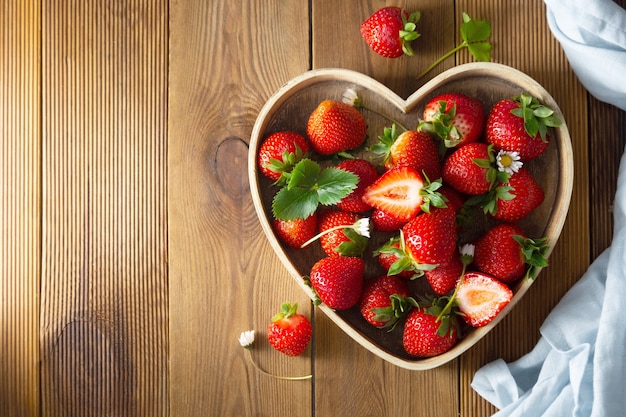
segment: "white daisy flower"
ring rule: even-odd
[[[517,173],[524,163],[521,160],[518,152],[514,152],[510,151],[500,150],[497,155],[496,158],[498,169],[501,172],[505,172],[510,175]]]
[[[357,92],[352,88],[347,88],[344,92],[342,97],[342,101],[347,104],[349,104],[356,107],[359,107],[361,103],[360,99]]]
[[[253,330],[249,330],[241,333],[239,337],[239,342],[242,347],[246,349],[251,349],[254,342],[255,336],[255,331]]]
[[[360,235],[365,237],[370,238],[370,223],[369,218],[365,217],[367,218],[362,218],[357,221],[353,227],[356,232]]]

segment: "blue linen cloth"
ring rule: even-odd
[[[626,153],[621,159],[614,208],[614,233],[611,246],[598,257],[580,279],[566,294],[546,319],[540,329],[541,338],[533,350],[514,362],[508,363],[500,359],[486,365],[477,371],[472,382],[473,389],[500,410],[493,417],[545,416],[604,417],[626,416],[626,302]],[[609,0],[545,0],[549,26],[554,36],[560,43],[581,83],[597,98],[626,110],[626,11]]]

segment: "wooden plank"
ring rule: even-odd
[[[41,168],[39,164],[41,153],[41,107],[39,102],[41,74],[39,64],[41,48],[39,32],[41,18],[39,1],[25,1],[12,0],[0,2],[0,353],[0,415],[21,416],[39,416],[39,301],[40,269],[40,216]]]
[[[457,9],[466,11],[473,17],[481,17],[490,20],[493,26],[493,61],[512,66],[528,74],[545,87],[559,104],[567,123],[573,146],[575,174],[573,194],[567,221],[550,259],[551,264],[556,266],[544,269],[536,282],[517,306],[487,337],[461,358],[461,415],[490,415],[496,410],[472,390],[470,384],[476,370],[483,365],[497,358],[511,361],[530,351],[539,338],[539,329],[545,318],[567,290],[578,280],[589,264],[590,258],[589,187],[587,149],[588,145],[587,128],[587,104],[586,93],[573,73],[558,43],[552,36],[547,25],[544,3],[540,0],[507,2],[495,2],[487,0],[470,0],[457,2]],[[524,36],[511,36],[511,16],[515,16],[516,28],[534,28],[523,32]],[[468,53],[459,53],[459,63],[470,60]]]
[[[43,125],[42,178],[41,397],[42,415],[92,416],[97,415],[122,416],[132,415],[161,416],[168,414],[168,333],[166,191],[166,152],[168,28],[168,5],[166,1],[133,1],[127,2],[70,1],[46,1],[42,8]]]
[[[225,416],[280,415],[310,415],[312,411],[312,381],[281,381],[261,374],[249,363],[237,341],[240,332],[255,328],[258,337],[251,357],[267,371],[283,375],[311,374],[311,349],[298,358],[289,358],[273,350],[266,341],[266,327],[283,301],[299,302],[301,312],[311,314],[308,299],[288,274],[265,239],[253,207],[247,176],[247,145],[255,119],[265,101],[286,81],[307,70],[309,65],[308,1],[303,0],[286,2],[274,1],[194,1],[171,3],[170,70],[168,129],[168,234],[169,242],[171,415],[221,415]]]
[[[360,346],[345,334],[321,312],[315,314],[316,335],[315,344],[316,400],[315,407],[317,415],[324,416],[339,415],[367,415],[386,416],[413,415],[419,409],[419,415],[458,415],[458,359],[437,369],[426,371],[409,371],[386,362]],[[429,2],[407,1],[403,6],[409,11],[421,10],[422,16],[417,28],[423,36],[413,43],[417,56],[392,59],[380,57],[370,50],[359,34],[359,25],[376,10],[387,5],[384,1],[353,3],[318,0],[313,2],[313,62],[315,68],[330,67],[339,67],[351,69],[364,73],[385,84],[400,96],[406,98],[425,82],[438,73],[454,65],[454,59],[447,60],[421,81],[416,77],[440,56],[454,47],[454,5],[450,2],[433,1]]]

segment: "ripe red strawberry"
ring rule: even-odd
[[[340,310],[345,310],[355,306],[358,302],[362,293],[364,281],[363,282],[365,264],[361,258],[340,256],[341,257],[327,257],[323,258],[314,264],[310,273],[310,283],[322,303],[333,309]]]
[[[475,242],[475,246],[473,262],[477,269],[496,278],[507,285],[513,284],[525,275],[530,278],[532,267],[544,267],[547,263],[544,254],[547,247],[542,239],[535,240],[529,239],[525,233],[519,225],[502,223],[491,228]]]
[[[444,265],[448,263],[456,248],[457,233],[456,224],[456,212],[451,208],[434,208],[428,213],[422,213],[406,224],[402,229],[406,251],[417,264],[425,266]]]
[[[378,209],[374,209],[371,214],[371,219],[373,226],[374,230],[381,232],[394,232],[399,230],[406,222],[395,218],[382,210]]]
[[[527,216],[543,202],[545,196],[543,191],[530,172],[526,169],[522,167],[515,173],[511,175],[507,183],[499,183],[498,186],[511,187],[511,189],[507,192],[515,197],[508,199],[504,199],[500,198],[496,200],[496,208],[495,212],[491,213],[492,217],[498,220],[506,222],[516,222]]]
[[[330,100],[323,100],[311,114],[308,121],[306,132],[312,147],[316,152],[322,155],[329,155],[344,151],[356,149],[363,144],[366,136],[366,121],[362,114],[353,106],[340,101]]]
[[[317,213],[314,213],[305,219],[284,220],[276,219],[273,220],[273,226],[276,233],[280,240],[289,246],[298,249],[306,242],[315,236],[317,229],[318,218]]]
[[[404,279],[412,279],[422,275],[423,271],[417,268],[412,259],[403,247],[399,236],[393,237],[379,248],[373,252],[373,255],[377,257],[380,265],[387,273],[387,275],[397,276]]]
[[[391,58],[397,58],[404,54],[413,55],[413,53],[410,43],[420,36],[415,30],[416,24],[420,17],[419,11],[411,14],[406,11],[398,7],[385,7],[376,11],[366,20],[361,24],[360,29],[361,35],[373,51],[384,57]]]
[[[400,318],[404,317],[411,307],[417,304],[410,296],[409,289],[405,281],[395,276],[387,276],[383,275],[373,279],[366,284],[359,305],[359,310],[362,316],[372,325],[379,328],[394,327]]]
[[[493,183],[492,175],[495,175],[496,168],[493,164],[494,157],[487,144],[480,142],[473,142],[455,149],[445,160],[443,166],[443,182],[460,192],[471,195],[478,195],[488,193]]]
[[[444,295],[454,289],[464,270],[464,267],[459,253],[457,249],[448,262],[433,269],[424,271],[424,275],[436,295]]]
[[[319,220],[320,243],[325,253],[330,256],[360,256],[363,252],[368,242],[367,238],[356,233],[353,229],[347,228],[342,228],[341,226],[348,227],[353,225],[361,218],[358,214],[354,213],[337,210],[328,210],[320,213]],[[330,229],[339,228],[336,230],[330,230]]]
[[[383,211],[399,221],[408,221],[417,215],[422,209],[423,204],[433,202],[434,205],[442,205],[443,201],[440,195],[434,191],[442,184],[434,182],[430,184],[426,184],[419,173],[414,168],[403,166],[388,170],[384,173],[372,184],[366,189],[363,198],[366,203],[375,208]],[[438,201],[442,203],[434,204]]]
[[[551,109],[539,103],[537,99],[526,94],[522,94],[514,99],[505,99],[496,103],[489,112],[486,124],[486,142],[494,144],[497,149],[518,152],[522,161],[528,161],[535,158],[544,153],[548,146],[551,137],[547,132],[548,128],[561,126],[562,122]]]
[[[432,138],[428,133],[415,130],[404,131],[398,135],[395,130],[395,124],[390,128],[386,128],[383,135],[379,136],[379,142],[371,147],[372,152],[383,156],[383,166],[388,170],[395,167],[408,166],[414,169],[421,174],[425,173],[430,180],[435,180],[441,178],[441,163],[438,151]]]
[[[281,311],[274,316],[268,326],[268,333],[267,335],[270,345],[280,352],[290,356],[299,356],[306,348],[312,336],[312,327],[308,318],[301,314],[297,313],[298,304],[291,305],[286,303],[281,306]]]
[[[305,156],[309,149],[309,145],[304,137],[294,132],[276,132],[269,135],[262,143],[259,149],[257,157],[257,164],[262,174],[273,181],[277,181],[283,172],[290,172],[294,165]]]
[[[513,295],[509,287],[502,283],[492,276],[479,272],[468,272],[464,276],[460,284],[456,297],[456,303],[466,323],[474,327],[481,327],[492,321],[510,301]]]
[[[336,165],[336,168],[343,169],[357,175],[359,179],[356,188],[336,205],[340,210],[357,213],[370,210],[371,206],[364,202],[362,198],[366,188],[374,182],[379,177],[379,173],[374,165],[368,161],[363,159],[347,159]]]
[[[436,96],[430,99],[425,106],[423,114],[423,121],[419,124],[418,129],[432,133],[439,137],[448,148],[460,146],[477,141],[481,138],[485,125],[485,114],[481,100],[458,93],[445,93]]]
[[[438,322],[438,315],[442,309],[437,305],[430,307],[422,306],[420,301],[420,307],[411,309],[408,313],[404,328],[403,337],[403,347],[408,354],[415,357],[430,357],[439,355],[448,351],[457,343],[458,337],[458,323],[455,315],[448,315]]]

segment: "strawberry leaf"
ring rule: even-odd
[[[358,181],[358,176],[350,172],[332,167],[323,169],[318,163],[309,159],[303,159],[296,164],[290,174],[287,184],[280,189],[274,197],[272,204],[272,211],[275,218],[282,220],[293,220],[299,218],[307,218],[315,212],[319,204],[328,205],[335,204],[355,189]]]

